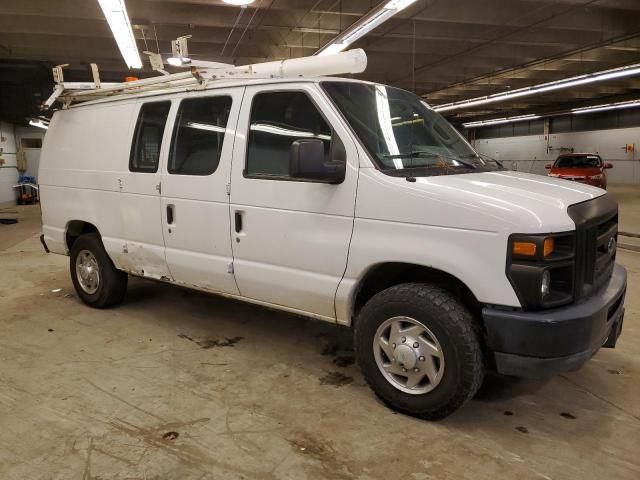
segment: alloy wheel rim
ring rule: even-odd
[[[86,249],[80,251],[76,258],[76,274],[78,282],[83,291],[88,294],[91,295],[96,293],[100,285],[100,271],[97,260],[93,253]]]
[[[418,395],[430,392],[436,388],[443,378],[445,363],[443,350],[438,340],[431,330],[419,321],[413,318],[404,316],[397,316],[385,320],[377,329],[373,342],[374,355],[377,366],[387,381],[396,388],[406,393]]]

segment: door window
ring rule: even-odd
[[[154,173],[157,171],[161,145],[165,126],[171,102],[165,101],[163,102],[154,102],[146,103],[141,107],[134,134],[134,139],[131,150],[129,166],[131,172],[139,172]]]
[[[329,161],[332,135],[332,131],[328,124],[305,92],[278,91],[260,93],[254,96],[251,112],[246,169],[245,176],[290,177],[289,161],[291,146],[296,140],[309,139],[320,139],[324,142],[325,161]]]
[[[228,119],[232,103],[231,97],[226,96],[186,99],[181,102],[176,119],[168,168],[169,173],[187,175],[210,175],[217,169],[220,159]]]

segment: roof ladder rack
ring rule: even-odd
[[[160,93],[169,89],[181,88],[189,90],[206,88],[210,82],[226,79],[239,78],[268,78],[324,76],[340,74],[359,73],[365,70],[367,61],[365,52],[361,49],[357,49],[321,57],[307,57],[240,66],[235,66],[210,62],[193,62],[192,66],[185,64],[190,70],[172,74],[165,71],[157,56],[153,60],[153,68],[161,74],[153,77],[119,83],[111,83],[101,82],[97,65],[91,64],[93,82],[64,82],[63,68],[68,65],[59,65],[53,68],[53,76],[56,84],[53,93],[41,106],[42,110],[51,108],[56,101],[61,101],[63,108],[67,108],[74,102],[89,101],[114,96],[153,91]]]

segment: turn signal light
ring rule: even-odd
[[[544,256],[546,257],[551,254],[554,250],[555,244],[554,238],[552,237],[550,238],[545,239],[544,244]]]
[[[512,251],[513,254],[518,255],[531,256],[535,256],[536,252],[536,244],[532,242],[521,242],[515,241],[517,242],[513,242]],[[545,242],[545,252],[546,250],[546,240]]]

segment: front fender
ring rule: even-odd
[[[354,295],[362,278],[373,265],[390,262],[408,263],[440,270],[455,277],[467,286],[478,300],[483,303],[520,307],[518,299],[505,274],[507,241],[506,234],[499,232],[491,232],[413,224],[389,221],[355,218],[354,228],[345,275],[340,284],[336,296],[336,314],[338,323],[350,325],[352,316]]]

